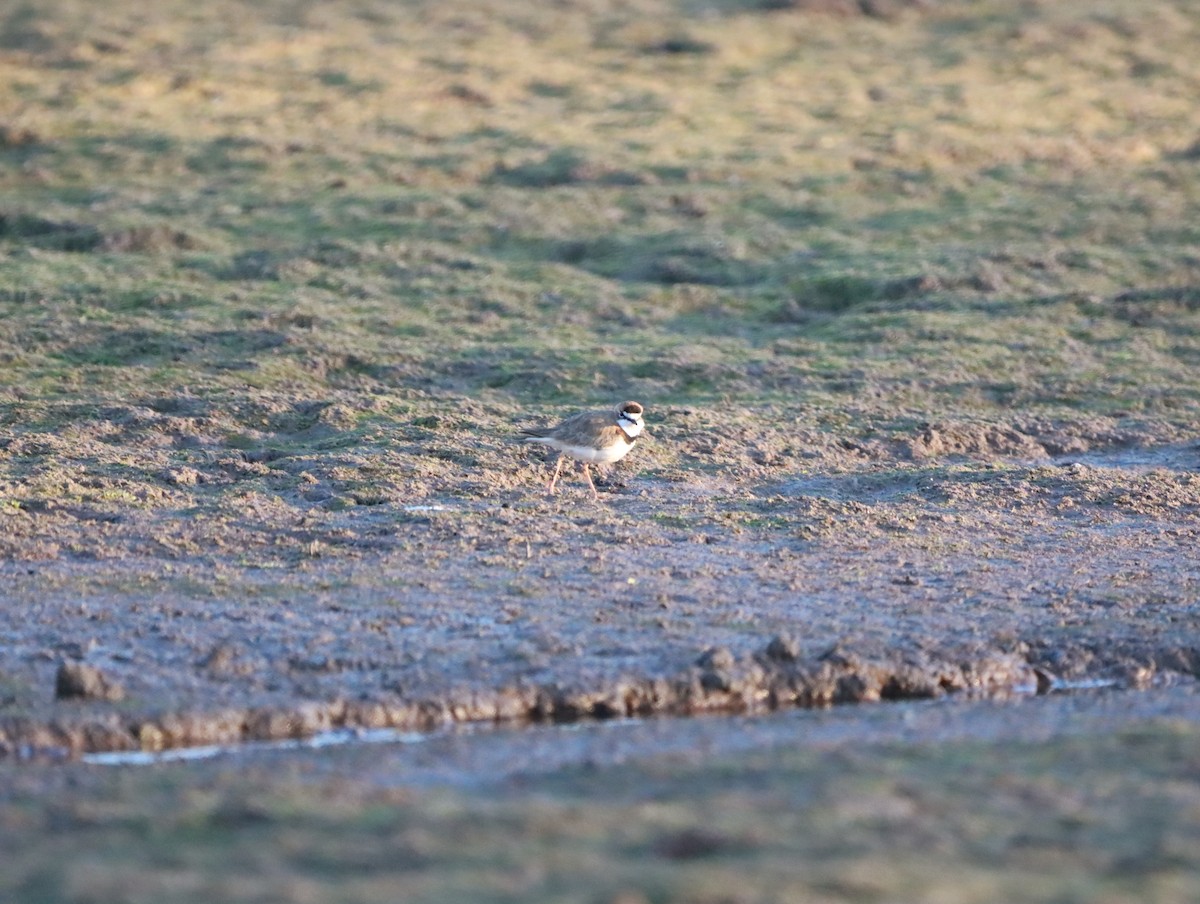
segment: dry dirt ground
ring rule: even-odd
[[[75,752],[301,735],[337,725],[417,727],[462,720],[547,719],[806,705],[1030,686],[1059,679],[1108,678],[1139,686],[1196,672],[1199,565],[1195,559],[1200,453],[1193,444],[1134,446],[1136,431],[1106,424],[1123,445],[1086,451],[1085,437],[1071,439],[1077,452],[1059,456],[926,459],[928,447],[988,439],[928,427],[902,457],[877,450],[878,461],[834,460],[781,478],[747,467],[743,476],[682,472],[669,478],[640,474],[637,451],[594,503],[578,478],[553,499],[542,493],[545,464],[502,449],[527,484],[390,501],[306,517],[301,502],[266,501],[235,519],[186,517],[107,506],[24,509],[7,517],[5,588],[13,619],[1,657],[6,750],[65,746]],[[659,444],[750,443],[688,426],[688,413],[650,411]],[[54,698],[63,665],[85,664],[99,672],[75,697]],[[50,547],[76,550],[72,557],[21,554]]]

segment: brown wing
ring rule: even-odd
[[[568,445],[606,445],[614,440],[610,433],[619,432],[614,413],[610,411],[594,411],[577,412],[553,427],[541,427],[523,428],[519,431],[522,436],[534,439],[552,438],[556,441]]]
[[[553,436],[559,441],[569,445],[589,445],[601,442],[605,428],[615,428],[614,416],[608,411],[585,411],[569,417],[551,431]]]

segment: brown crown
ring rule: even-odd
[[[626,413],[633,415],[642,415],[644,410],[642,405],[635,401],[625,401],[619,408],[619,412]]]

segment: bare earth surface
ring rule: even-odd
[[[355,507],[311,530],[263,512],[252,529],[222,529],[222,545],[237,554],[185,557],[124,554],[112,562],[11,560],[5,567],[6,592],[18,610],[2,653],[8,747],[64,744],[76,752],[302,735],[335,725],[430,727],[453,721],[550,719],[803,705],[1022,687],[1041,681],[1113,678],[1134,687],[1195,673],[1200,642],[1200,566],[1194,556],[1200,488],[1196,447],[1185,444],[1090,451],[1040,460],[964,460],[951,467],[888,460],[767,480],[624,478],[596,504],[577,483],[550,500],[536,488]],[[202,521],[123,515],[85,518],[53,511],[9,516],[9,541],[33,525],[37,544],[145,547],[161,536],[196,547],[212,529]],[[121,688],[116,702],[54,701],[51,691],[63,662],[92,666]],[[320,555],[248,567],[236,559],[289,535],[292,543],[337,543],[355,552],[327,563]]]

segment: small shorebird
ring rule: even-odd
[[[600,498],[592,480],[589,467],[591,463],[606,464],[618,461],[630,451],[643,430],[643,406],[635,401],[626,401],[615,409],[581,412],[569,417],[554,427],[523,429],[524,442],[547,445],[560,453],[553,476],[548,486],[548,492],[553,495],[565,457],[569,456],[581,462],[594,499]]]

